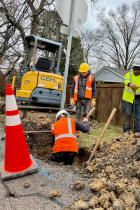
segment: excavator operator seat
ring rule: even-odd
[[[37,62],[35,66],[37,70],[45,72],[49,72],[50,70],[50,60],[42,57],[40,57]]]

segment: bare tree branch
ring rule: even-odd
[[[116,11],[110,10],[107,17],[105,10],[100,11],[98,16],[98,20],[101,26],[102,30],[100,29],[104,35],[102,38],[103,42],[102,43],[103,45],[106,49],[105,53],[104,51],[105,60],[107,60],[111,63],[112,62],[117,67],[124,69],[131,69],[136,55],[139,55],[140,45],[140,37],[139,39],[140,33],[139,34],[140,26],[140,5],[136,1],[131,7],[126,4],[123,4],[116,9]]]

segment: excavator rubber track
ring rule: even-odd
[[[49,112],[50,113],[52,113],[54,111],[60,111],[60,108],[58,107],[59,108],[55,107],[49,107],[30,105],[17,105],[18,109],[18,110],[22,110],[23,112],[23,118],[26,118],[26,111],[30,110],[34,111],[36,110],[40,111],[38,110],[42,110],[46,111],[45,110]],[[0,105],[0,112],[1,114],[5,114],[6,104],[6,102],[1,102]],[[75,108],[70,106],[69,104],[66,109],[65,107],[65,109],[68,113],[69,111],[69,114],[75,113],[76,112]]]

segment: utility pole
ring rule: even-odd
[[[56,9],[62,20],[64,25],[61,26],[60,31],[62,33],[68,35],[68,40],[66,56],[65,68],[64,77],[63,89],[61,101],[61,110],[64,109],[65,100],[67,81],[68,74],[70,55],[71,48],[72,36],[73,36],[77,38],[79,34],[79,32],[73,28],[78,28],[83,24],[86,22],[87,18],[88,7],[85,1],[86,0],[57,0],[57,2]]]
[[[72,36],[73,28],[74,20],[75,10],[76,4],[76,0],[72,0],[71,3],[70,17],[69,26],[69,31],[68,40],[67,49],[66,58],[65,67],[64,78],[63,89],[61,101],[61,108],[59,109],[63,110],[64,108],[65,99],[66,91],[67,80],[68,74],[69,63],[70,55],[71,48]]]

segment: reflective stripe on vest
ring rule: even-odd
[[[91,75],[90,74],[87,78],[86,87],[85,94],[85,98],[90,98],[91,100],[92,96],[92,87],[88,87],[91,86],[92,82],[94,77]],[[78,75],[74,77],[75,84],[74,93],[74,101],[77,101],[77,97],[78,87],[78,83],[79,75]]]
[[[76,135],[72,134],[72,130],[71,119],[70,118],[66,119],[68,120],[68,127],[69,133],[67,134],[63,134],[56,137],[55,136],[55,141],[61,138],[71,137],[76,139]]]
[[[92,88],[86,87],[86,89],[91,90],[92,90]]]
[[[124,90],[129,93],[134,93],[133,89],[132,92],[129,88],[127,89],[125,88]]]
[[[74,77],[75,84],[74,93],[74,101],[78,100],[77,99],[78,85],[78,83],[79,75],[78,75]]]
[[[135,91],[131,90],[130,90],[129,86],[126,90],[126,87],[124,90],[129,93],[135,93]],[[129,71],[130,79],[126,79],[124,80],[129,80],[131,84],[132,82],[132,75]],[[127,84],[128,84],[128,83],[127,82]]]
[[[89,75],[89,80],[91,83],[91,75]],[[86,89],[91,90],[92,90],[92,88],[86,87]]]
[[[127,102],[132,103],[133,103],[135,96],[136,95],[138,95],[139,97],[140,93],[139,89],[135,91],[134,91],[130,88],[128,87],[128,83],[133,83],[137,85],[138,86],[140,85],[140,81],[139,79],[140,75],[139,77],[134,77],[136,76],[132,73],[134,72],[128,72],[125,76],[124,74],[125,82],[124,80],[125,86],[123,94],[123,98],[122,99]]]
[[[129,93],[135,93],[135,95],[140,95],[140,93],[138,93],[132,90],[129,89],[131,88],[126,89],[126,87],[124,90]],[[132,82],[132,75],[129,71],[130,79],[124,79],[126,80],[124,81],[129,80],[131,84]],[[128,84],[128,83],[127,82],[127,84]]]
[[[75,86],[74,93],[77,93],[78,91],[78,86],[77,88],[78,84],[79,75],[78,75],[76,76],[75,77]]]

